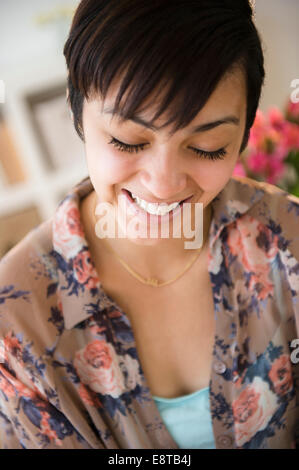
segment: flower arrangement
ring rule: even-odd
[[[277,186],[286,191],[299,197],[299,102],[295,103],[289,100],[286,105],[284,113],[280,111],[277,107],[271,107],[266,115],[260,110],[257,111],[254,123],[251,129],[247,148],[240,156],[239,160],[235,167],[233,174],[250,177],[259,181],[264,181]]]

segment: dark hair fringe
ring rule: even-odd
[[[105,99],[112,83],[116,79],[121,78],[119,90],[115,103],[114,112],[120,114],[123,120],[131,119],[148,96],[157,91],[154,100],[163,92],[164,99],[159,102],[159,108],[151,120],[151,124],[166,111],[169,117],[163,128],[174,123],[173,133],[189,124],[203,107],[222,78],[239,66],[244,70],[247,87],[247,114],[245,131],[240,153],[245,149],[256,113],[265,76],[264,61],[261,39],[252,19],[252,9],[248,0],[150,0],[82,0],[75,13],[69,35],[64,47],[64,53],[68,70],[68,100],[74,116],[75,129],[82,140],[84,140],[82,121],[83,100],[94,93]]]

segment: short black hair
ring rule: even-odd
[[[68,99],[74,118],[74,126],[80,138],[84,141],[82,121],[83,101],[94,93],[105,99],[111,84],[116,77],[122,77],[114,109],[125,120],[132,118],[148,96],[155,90],[166,91],[151,124],[167,110],[170,117],[165,126],[174,123],[173,132],[186,126],[192,121],[205,104],[221,79],[237,67],[241,67],[245,74],[247,91],[246,125],[240,153],[246,148],[251,128],[254,121],[259,102],[265,75],[262,42],[253,20],[253,12],[249,0],[82,0],[76,10],[63,52],[65,57],[68,71],[67,85]],[[122,97],[127,92],[126,100],[121,105]]]

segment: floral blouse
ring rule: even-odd
[[[126,314],[103,289],[90,254],[80,217],[79,205],[83,198],[94,189],[88,176],[77,184],[57,206],[54,216],[34,229],[0,260],[0,449],[148,449],[179,449],[167,429],[151,394],[140,363],[131,324]],[[209,235],[209,272],[212,285],[216,323],[209,391],[210,409],[216,449],[299,448],[299,342],[293,341],[299,338],[299,199],[272,185],[233,175],[224,188],[212,202],[213,215]]]

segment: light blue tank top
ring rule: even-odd
[[[209,386],[193,393],[179,397],[173,398],[167,398],[159,397],[154,395],[153,398],[161,416],[169,432],[177,444],[179,448],[188,449],[216,449],[215,444],[210,411],[209,394]]]

